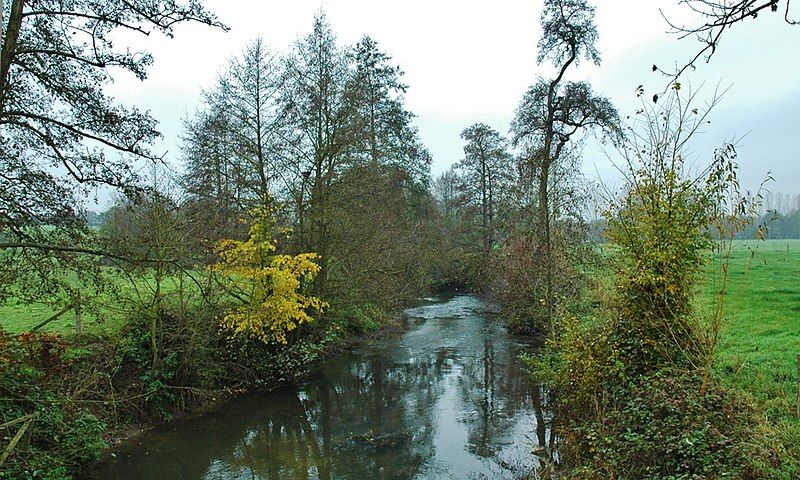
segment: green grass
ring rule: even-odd
[[[139,291],[144,299],[152,298],[152,279],[138,277],[134,279],[135,285],[129,277],[109,270],[105,272],[114,284],[114,292],[102,292],[96,295],[87,294],[83,300],[87,303],[82,312],[83,332],[95,334],[112,334],[119,331],[124,325],[126,315],[132,307],[127,305],[141,305],[142,301],[131,303],[130,300],[137,298]],[[63,307],[54,307],[45,303],[23,304],[12,300],[0,305],[0,328],[9,333],[15,334],[29,331],[36,325],[58,312]],[[75,333],[75,311],[69,311],[39,330],[40,332],[59,333],[67,335]],[[163,289],[164,295],[170,295],[178,289],[177,280],[169,278],[164,281]],[[190,291],[195,289],[193,283],[186,286]]]
[[[800,352],[800,240],[772,240],[764,242],[746,241],[736,243],[730,270],[727,300],[727,314],[715,367],[724,386],[744,392],[750,397],[769,420],[777,422],[789,421],[800,424],[795,414],[795,406],[797,387],[797,356]],[[698,300],[698,306],[713,304],[714,274],[709,271],[705,288]]]
[[[0,326],[4,331],[14,334],[30,331],[32,327],[47,319],[59,310],[45,304],[34,304],[30,305],[18,304],[11,302],[0,306]],[[96,302],[91,311],[82,311],[82,324],[84,333],[103,334],[110,334],[118,331],[122,326],[124,316],[120,310],[105,303]],[[69,311],[39,330],[40,332],[67,334],[75,334],[75,311]]]
[[[22,304],[12,299],[4,304],[0,305],[0,326],[4,331],[14,334],[30,331],[34,326],[47,319],[62,309],[44,303]],[[113,333],[121,327],[123,314],[112,305],[106,296],[91,298],[91,305],[82,311],[82,318],[83,332],[100,334],[105,333]],[[40,329],[39,332],[70,334],[75,333],[75,312],[70,310]]]

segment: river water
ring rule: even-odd
[[[115,458],[110,457],[99,465],[99,478],[116,480],[201,479],[444,479],[521,478],[536,466],[532,450],[545,441],[542,389],[531,383],[517,355],[532,348],[523,341],[508,334],[487,303],[473,296],[441,297],[406,311],[411,328],[401,337],[372,342],[348,354],[327,361],[301,384],[268,393],[255,393],[236,398],[208,414],[181,419],[141,435],[114,449]]]

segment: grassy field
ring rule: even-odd
[[[0,327],[8,333],[20,333],[28,331],[33,327],[56,313],[60,309],[44,304],[34,304],[30,305],[20,304],[13,301],[0,306]],[[115,331],[119,328],[122,316],[116,308],[106,304],[105,298],[101,300],[93,299],[93,307],[82,312],[82,323],[84,332],[99,333]],[[70,334],[75,332],[75,311],[69,311],[39,330],[41,332],[56,332],[64,334]]]
[[[86,293],[84,299],[86,303],[82,312],[83,331],[87,333],[104,334],[112,334],[121,328],[128,312],[133,308],[137,308],[147,301],[131,301],[140,297],[144,299],[153,298],[153,280],[137,278],[135,286],[128,277],[110,272],[106,272],[115,284],[115,291],[96,294]],[[30,305],[21,304],[12,300],[0,306],[0,327],[7,332],[15,334],[29,331],[36,325],[54,315],[61,308],[39,303]],[[40,332],[59,333],[67,335],[75,333],[75,311],[69,311],[39,330]],[[178,289],[177,278],[166,278],[162,287],[164,296],[173,295]],[[188,284],[187,289],[192,290],[194,284]]]
[[[771,240],[766,242],[744,241],[736,244],[730,271],[727,304],[727,317],[716,365],[717,370],[725,386],[746,392],[770,420],[777,422],[790,422],[800,425],[795,413],[797,385],[797,356],[800,352],[800,240]],[[699,306],[712,304],[713,275],[709,274],[705,290],[698,300]]]

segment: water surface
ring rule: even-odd
[[[471,296],[443,298],[406,311],[411,327],[402,337],[372,342],[347,355],[329,360],[302,384],[268,393],[247,394],[224,404],[212,413],[179,420],[144,434],[115,449],[115,457],[101,463],[99,478],[116,480],[201,479],[205,480],[258,479],[446,479],[517,478],[534,468],[533,446],[545,444],[541,389],[531,384],[517,355],[530,346],[508,334],[487,303]]]

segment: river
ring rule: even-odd
[[[99,464],[99,480],[216,479],[445,479],[520,478],[535,467],[534,446],[544,443],[543,390],[531,383],[518,354],[531,348],[521,339],[508,334],[488,303],[470,295],[432,299],[420,306],[406,310],[409,330],[400,337],[370,342],[350,353],[328,360],[301,384],[266,393],[254,393],[235,398],[209,413],[180,419],[138,436],[114,448],[114,454]]]

